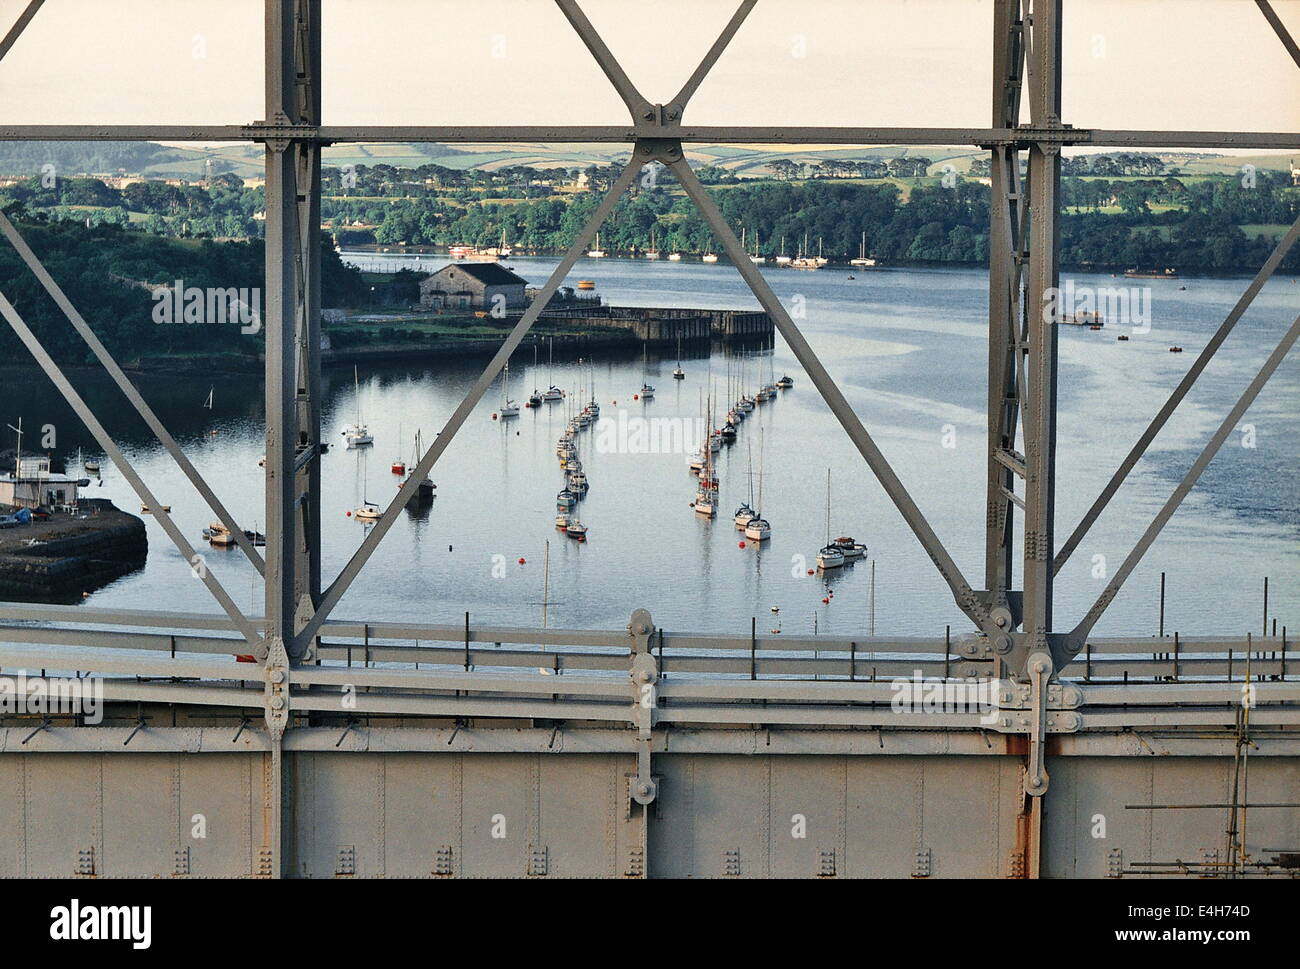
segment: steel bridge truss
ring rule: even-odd
[[[1298,316],[1088,612],[1070,629],[1054,624],[1053,580],[1300,235],[1298,218],[1060,549],[1054,515],[1058,356],[1056,316],[1036,311],[1058,280],[1061,150],[1070,146],[1300,149],[1295,133],[1077,129],[1061,121],[1061,0],[994,0],[992,120],[988,128],[697,127],[683,121],[691,99],[757,3],[744,0],[676,97],[661,105],[642,95],[574,0],[555,1],[629,110],[629,126],[326,126],[321,116],[321,0],[266,0],[266,119],[236,126],[25,125],[0,127],[0,140],[246,141],[264,144],[266,163],[266,555],[260,554],[9,220],[0,214],[0,230],[265,580],[265,615],[247,616],[206,566],[197,571],[225,616],[18,605],[0,606],[0,667],[69,671],[103,677],[109,702],[216,711],[239,717],[231,732],[269,755],[270,800],[282,804],[286,750],[341,717],[340,745],[369,729],[370,718],[443,718],[473,734],[472,722],[555,722],[551,746],[564,723],[619,728],[611,749],[637,755],[628,801],[644,810],[660,793],[651,758],[666,750],[669,729],[755,725],[803,732],[800,749],[857,750],[856,733],[929,729],[953,736],[1016,738],[1005,750],[1023,757],[1025,843],[1019,872],[1037,875],[1046,757],[1052,735],[1100,736],[1150,728],[1221,731],[1238,725],[1245,705],[1255,729],[1283,734],[1300,723],[1300,698],[1285,630],[1281,637],[1096,640],[1093,627],[1300,334]],[[952,641],[697,635],[664,631],[641,609],[615,632],[431,625],[334,619],[334,609],[642,168],[658,161],[674,174],[945,581],[972,628]],[[380,142],[627,142],[632,157],[538,294],[344,568],[326,585],[320,559],[320,250],[321,148],[331,143]],[[968,580],[685,160],[684,143],[967,144],[992,152],[986,555],[982,589]],[[189,562],[198,554],[14,306],[0,292],[0,312]],[[990,707],[899,710],[897,679],[914,676],[943,685],[990,683]],[[24,752],[101,750],[111,730],[45,721],[19,739],[9,729],[0,749]],[[141,718],[121,747],[167,748],[164,731]],[[267,874],[282,872],[282,810],[269,823]],[[1267,0],[1256,4],[1299,67],[1300,51]],[[2,59],[43,4],[32,0],[0,44]],[[1012,588],[1018,510],[1023,589]],[[416,730],[409,749],[431,749],[428,733]]]

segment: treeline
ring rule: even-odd
[[[180,238],[249,238],[262,234],[258,216],[266,207],[263,187],[245,188],[242,178],[229,172],[211,177],[207,186],[170,184],[162,180],[141,180],[117,189],[96,178],[34,176],[0,190],[0,204],[15,203],[30,211],[42,211],[52,220],[90,221],[91,225],[132,225],[131,212],[145,217],[136,221],[149,233]]]
[[[1239,226],[1290,224],[1300,211],[1300,193],[1276,173],[1260,172],[1252,188],[1231,177],[1184,184],[1175,179],[1124,182],[1062,180],[1062,257],[1068,265],[1105,267],[1174,266],[1184,270],[1221,271],[1258,268],[1273,246],[1269,238],[1247,235]],[[905,201],[894,184],[838,184],[830,180],[799,183],[762,183],[734,187],[714,193],[719,206],[735,230],[745,229],[749,245],[765,255],[795,254],[804,246],[838,259],[858,254],[861,233],[866,232],[868,253],[888,261],[982,263],[988,258],[989,188],[960,178],[950,187],[917,185]],[[567,201],[557,198],[517,204],[474,203],[462,209],[397,203],[385,207],[372,237],[379,243],[438,246],[454,244],[493,245],[503,236],[514,246],[529,251],[559,251],[571,245],[598,203],[599,195],[586,192]],[[625,252],[650,248],[695,252],[719,249],[717,241],[691,202],[662,183],[623,198],[600,233],[604,248]],[[1300,249],[1289,255],[1283,267],[1300,271]],[[1151,206],[1160,203],[1182,207],[1156,213]],[[1114,204],[1122,211],[1101,213],[1100,206]]]
[[[238,325],[160,324],[153,321],[153,287],[172,285],[178,278],[188,287],[223,289],[258,289],[265,298],[264,245],[260,239],[241,242],[181,242],[108,225],[86,228],[83,224],[34,220],[12,206],[6,210],[43,264],[120,363],[140,357],[205,352],[256,356],[263,350],[264,329],[255,335],[241,334]],[[69,364],[90,363],[93,359],[82,341],[11,246],[0,246],[0,278],[5,279],[5,294],[56,360]],[[322,245],[322,299],[325,306],[362,306],[371,292],[357,269],[345,266],[331,246]],[[0,328],[0,359],[26,361],[31,357],[8,326]]]

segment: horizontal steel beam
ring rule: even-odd
[[[473,144],[546,143],[553,144],[632,143],[640,139],[666,139],[695,144],[969,146],[1048,144],[1133,148],[1246,148],[1300,150],[1300,132],[1171,131],[1048,127],[987,128],[973,127],[914,128],[910,127],[613,125],[595,126],[535,125],[390,126],[230,125],[0,125],[0,141],[104,141],[259,142],[282,139],[312,140],[325,144],[352,143],[424,143]]]
[[[345,729],[339,726],[297,727],[286,732],[283,742],[285,752],[347,754],[365,753],[498,754],[528,753],[544,755],[636,754],[636,731],[615,727],[495,727],[476,724],[461,726],[393,727],[358,724]],[[794,756],[1017,756],[1014,738],[959,730],[744,728],[728,727],[724,729],[656,729],[651,740],[653,754],[685,756],[711,754]],[[32,755],[58,753],[171,754],[260,754],[271,750],[270,738],[260,726],[233,724],[217,726],[146,727],[125,743],[136,728],[129,726],[78,727],[54,725],[33,734],[33,726],[0,727],[0,753]],[[1196,734],[1143,734],[1118,730],[1056,736],[1052,757],[1233,757],[1236,738],[1229,732],[1217,738]],[[1296,757],[1291,736],[1253,730],[1251,757]]]

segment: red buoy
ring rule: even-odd
[[[811,575],[815,574],[815,570],[813,569],[808,569],[807,572],[808,575]]]
[[[518,564],[522,565],[525,564],[525,558],[521,556],[518,560]]]
[[[742,549],[746,548],[746,544],[743,540],[738,543],[738,547]]]
[[[828,604],[829,602],[829,598],[825,597],[824,596],[822,600],[823,604]]]

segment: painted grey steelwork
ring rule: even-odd
[[[79,715],[0,720],[0,875],[483,876],[964,876],[1293,875],[1300,694],[1288,635],[1091,639],[1092,627],[1299,335],[1292,326],[1086,616],[1067,634],[1054,626],[1052,580],[1297,239],[1297,220],[1059,552],[1054,539],[1057,353],[1058,197],[1064,146],[1300,148],[1297,133],[1073,129],[1061,119],[1062,0],[994,0],[992,120],[988,128],[686,127],[688,103],[757,3],[744,0],[673,100],[653,104],[638,90],[574,0],[555,1],[628,108],[630,126],[326,126],[321,113],[321,0],[266,0],[266,118],[251,124],[218,126],[0,126],[0,140],[253,141],[266,147],[266,558],[260,556],[7,218],[0,229],[266,580],[263,616],[244,616],[205,566],[200,572],[226,616],[0,603],[0,669],[74,674],[102,687],[107,721],[91,726]],[[972,631],[943,639],[706,635],[661,630],[642,609],[618,632],[332,619],[332,611],[640,170],[651,161],[669,166],[944,579]],[[633,152],[623,172],[344,570],[325,587],[320,566],[320,151],[325,144],[354,141],[626,142]],[[991,151],[988,437],[984,589],[971,585],[684,159],[684,143],[971,144]],[[3,294],[0,311],[189,561],[201,560]],[[195,844],[179,834],[198,815],[221,823],[218,839]],[[1075,816],[1110,816],[1115,838],[1085,838]],[[1298,65],[1300,52],[1267,0],[1256,4]],[[42,4],[32,0],[0,43],[3,58]],[[1173,807],[1199,818],[1159,832],[1151,817]],[[1240,786],[1247,748],[1254,763],[1249,799],[1219,795]],[[1021,589],[1015,589],[1015,511],[1022,513]],[[1215,813],[1230,810],[1227,841]]]

